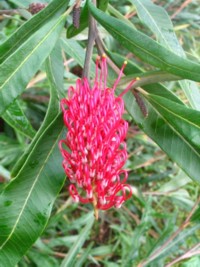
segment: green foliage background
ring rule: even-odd
[[[184,1],[156,1],[156,5],[150,0],[107,1],[98,1],[98,9],[89,1],[83,1],[79,29],[73,27],[71,9],[75,1],[57,0],[40,2],[50,4],[33,17],[26,9],[32,0],[0,1],[0,10],[18,9],[16,14],[6,15],[0,12],[0,150],[0,267],[29,266],[47,267],[86,266],[126,267],[133,266],[141,267],[200,266],[199,216],[200,150],[200,93],[199,89],[200,75],[200,49],[198,45],[200,24],[199,7],[198,1],[193,1],[181,10]],[[60,99],[65,96],[70,85],[74,85],[83,68],[88,34],[89,12],[97,20],[99,33],[108,56],[116,66],[120,67],[126,57],[128,64],[117,92],[121,92],[129,81],[136,77],[141,77],[134,85],[148,110],[148,117],[143,115],[132,92],[127,93],[124,97],[127,112],[124,117],[129,121],[129,130],[127,138],[129,157],[125,167],[129,169],[129,182],[133,189],[133,197],[120,209],[113,209],[100,213],[100,221],[94,221],[92,207],[75,204],[69,196],[67,189],[68,183],[61,165],[62,160],[58,147],[58,141],[66,134],[60,110]],[[116,75],[110,66],[109,71],[109,84],[112,85]],[[94,62],[92,61],[90,75],[94,79],[95,71]],[[95,47],[94,57],[99,53]]]

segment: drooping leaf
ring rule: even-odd
[[[148,84],[144,86],[142,86],[143,89],[149,93],[152,94],[164,97],[171,100],[183,105],[184,105],[182,101],[174,94],[161,84],[157,83],[153,84]],[[125,78],[135,74],[136,73],[144,73],[144,70],[143,70],[131,61],[129,60],[127,60],[127,64],[124,70],[124,74],[128,75]],[[119,68],[123,65],[124,59],[124,57],[116,53],[113,53],[109,51],[107,51],[109,55],[109,56],[112,60]]]
[[[199,73],[200,71],[200,65],[189,60],[182,58],[164,47],[156,42],[146,35],[136,30],[124,23],[119,20],[108,15],[94,7],[94,5],[89,2],[89,7],[92,14],[103,27],[117,40],[125,47],[130,51],[146,62],[165,71],[187,79],[190,79],[196,81],[200,81]]]
[[[155,4],[148,0],[128,0],[136,6],[137,12],[141,20],[156,36],[158,41],[162,44],[168,49],[179,55],[184,58],[186,57],[185,53],[180,44],[175,34],[171,20],[164,8]],[[200,92],[195,82],[189,81],[179,81],[180,85],[185,93],[192,107],[193,107],[199,110],[200,108]]]
[[[200,182],[199,175],[200,167],[199,163],[200,157],[199,153],[193,149],[191,141],[198,145],[197,135],[194,139],[193,132],[188,133],[190,130],[190,124],[198,123],[199,116],[199,112],[186,107],[181,100],[163,86],[159,84],[153,84],[149,85],[145,85],[143,88],[148,94],[145,103],[148,109],[148,117],[145,119],[140,110],[132,93],[128,92],[124,97],[126,108],[141,129],[156,142],[167,155],[174,161],[195,181]],[[150,103],[150,97],[154,97],[162,100],[163,106],[165,101],[167,106],[175,111],[176,111],[177,106],[180,111],[180,116],[183,111],[185,118],[190,119],[187,125],[187,133],[184,133],[183,128],[182,118],[177,120],[178,114],[174,118],[168,114],[169,119],[167,122],[159,111],[159,105],[154,104],[153,106],[148,104],[148,100]],[[114,61],[118,66],[122,65],[124,59],[117,54],[110,53]],[[125,70],[128,75],[134,71],[139,72],[142,70],[134,66],[134,70],[128,63]],[[175,118],[179,126],[179,130],[173,128],[172,126]],[[198,126],[193,130],[198,134]],[[191,139],[189,143],[187,138]],[[190,115],[192,112],[193,116]]]
[[[169,157],[175,162],[195,181],[200,182],[199,175],[200,167],[199,162],[200,158],[199,154],[193,149],[191,143],[187,141],[181,133],[171,125],[172,121],[168,122],[159,113],[157,107],[155,106],[148,105],[148,102],[145,101],[145,105],[147,106],[148,112],[148,117],[144,118],[140,111],[134,98],[132,94],[129,93],[124,97],[125,101],[126,107],[129,112],[142,130],[158,144],[164,152],[166,152]],[[175,106],[175,102],[171,101]]]
[[[179,55],[184,57],[185,55],[183,50],[179,43],[177,38],[173,29],[173,25],[165,9],[161,6],[159,6],[155,4],[149,0],[128,0],[136,7],[137,13],[140,19],[156,36],[158,41],[164,46],[170,50],[174,51]]]
[[[200,157],[200,112],[195,110],[193,110],[183,105],[178,104],[173,102],[173,101],[166,99],[162,97],[150,94],[145,95],[145,96],[151,104],[151,105],[155,107],[157,111],[166,121],[170,126],[172,128],[184,139],[187,144],[191,146],[191,150],[194,150]],[[185,167],[188,168],[188,166]]]

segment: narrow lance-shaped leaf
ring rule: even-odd
[[[142,130],[158,144],[165,153],[175,162],[195,181],[200,182],[199,176],[200,170],[200,155],[192,148],[190,143],[184,138],[178,130],[171,126],[169,122],[168,122],[161,116],[157,110],[157,107],[149,105],[145,100],[148,111],[148,117],[144,118],[131,92],[124,96],[126,107],[128,111],[132,116]]]
[[[63,26],[66,15],[64,14],[58,18],[54,17],[30,38],[5,61],[0,67],[0,74],[1,72],[0,81],[0,116],[5,110],[16,98],[25,88],[27,84],[31,78],[33,76],[50,53],[54,46],[59,36]],[[67,4],[66,3],[61,9],[64,10]]]
[[[200,81],[200,77],[199,75],[200,69],[200,65],[189,60],[187,60],[178,56],[177,55],[156,42],[144,34],[136,30],[124,23],[119,20],[108,15],[94,7],[94,5],[89,2],[89,7],[92,14],[101,25],[117,40],[125,47],[130,51],[146,62],[152,65],[168,72],[184,78],[189,79],[196,81]]]
[[[194,110],[189,109],[183,104],[179,98],[178,98],[163,86],[159,84],[154,84],[150,85],[147,85],[143,87],[146,98],[145,104],[148,110],[148,115],[145,119],[140,110],[132,93],[130,92],[124,96],[125,104],[127,110],[136,122],[140,128],[160,146],[162,150],[188,174],[194,181],[200,182],[199,176],[200,168],[200,157],[197,151],[191,146],[193,146],[185,137],[181,135],[182,120],[178,121],[180,127],[179,131],[173,127],[171,127],[174,119],[173,117],[168,123],[159,111],[159,107],[155,102],[153,106],[149,104],[151,97],[162,99],[164,104],[166,100],[166,104],[176,111],[176,104],[180,112],[180,116],[183,111],[186,118],[190,117],[190,123],[192,123],[192,118],[199,124],[199,112]],[[116,65],[120,66],[124,59],[117,54],[113,54],[109,53]],[[124,71],[128,74],[135,72],[140,72],[141,70],[135,66],[129,68],[129,63]],[[190,131],[190,125],[188,125],[187,134],[191,137],[190,133],[188,131]],[[194,115],[190,116],[190,112]],[[198,129],[194,130],[198,133]],[[197,143],[193,145],[199,145]]]
[[[16,176],[23,165],[29,153],[31,152],[35,145],[38,139],[46,129],[55,117],[59,114],[60,108],[60,98],[63,94],[64,90],[63,89],[63,76],[64,70],[62,57],[60,45],[60,41],[55,47],[50,55],[47,59],[46,61],[46,65],[47,77],[49,81],[50,91],[50,100],[47,112],[44,120],[40,128],[35,137],[25,152],[15,165],[13,169],[12,170],[12,177]]]
[[[200,157],[200,112],[195,110],[193,110],[183,105],[178,104],[171,101],[162,97],[150,94],[146,94],[145,96],[148,100],[156,109],[159,113],[173,129],[179,133],[182,138],[190,145],[192,150],[197,153]],[[185,166],[185,170],[187,173],[187,166]]]
[[[128,0],[136,6],[137,12],[139,16],[142,21],[155,35],[160,43],[170,50],[182,57],[187,58],[184,51],[179,43],[179,42],[174,31],[172,22],[171,22],[170,18],[164,8],[155,4],[148,0]],[[191,81],[183,80],[185,81],[179,81],[180,85],[188,99],[192,107],[193,107],[199,110],[200,108],[200,92],[198,87],[195,82]]]
[[[62,117],[60,114],[42,135],[38,140],[32,152],[28,157],[23,167],[20,171],[15,179],[13,179],[0,196],[0,262],[2,266],[11,267],[15,266],[20,259],[41,234],[49,218],[53,203],[63,184],[65,176],[61,166],[62,161],[58,147],[58,140],[62,139],[63,128]]]
[[[46,23],[51,20],[53,16],[57,15],[57,16],[61,15],[63,11],[62,7],[66,8],[67,4],[68,1],[64,0],[54,0],[44,9],[30,19],[26,22],[9,37],[4,43],[0,45],[0,65],[4,61],[13,53],[24,43],[38,30]],[[27,3],[23,0],[20,2],[25,3],[25,7],[29,7],[27,6],[34,1],[31,0]],[[43,3],[47,2],[49,1],[43,1],[45,2]],[[17,4],[19,3],[14,3]]]
[[[171,100],[171,101],[175,101],[177,103],[184,105],[182,101],[174,94],[165,87],[162,85],[158,83],[154,84],[148,84],[144,86],[143,87],[144,90],[149,93],[152,94],[164,97]],[[128,65],[127,63],[125,70],[124,68],[124,74],[128,75],[125,78],[135,74],[136,73],[144,73],[144,70],[143,70],[131,61],[129,60],[127,60]],[[109,55],[109,56],[116,65],[120,68],[122,65],[124,61],[124,57],[116,53],[113,53],[109,51],[107,51]],[[122,80],[124,79],[123,77]],[[143,79],[142,77],[141,80]]]

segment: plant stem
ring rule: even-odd
[[[96,36],[96,31],[95,33],[96,26],[96,22],[94,18],[93,18],[91,14],[89,16],[89,24],[88,41],[86,51],[84,66],[83,70],[82,77],[85,77],[89,79],[90,64],[92,57],[94,43]],[[96,6],[96,0],[93,0],[94,5]]]

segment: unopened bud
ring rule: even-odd
[[[47,4],[39,3],[33,3],[29,5],[28,10],[32,15],[36,14],[37,13],[43,9],[47,6]]]

